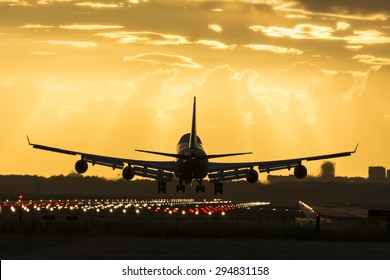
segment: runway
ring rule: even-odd
[[[125,216],[126,215],[166,216],[170,215],[174,216],[179,215],[186,216],[200,216],[204,215],[211,216],[224,216],[228,214],[235,213],[245,210],[263,210],[263,206],[269,206],[270,202],[257,202],[235,203],[221,199],[197,201],[193,199],[151,199],[147,200],[131,199],[67,199],[61,200],[47,199],[45,200],[30,200],[26,201],[22,200],[10,201],[8,200],[1,203],[1,209],[3,213],[13,214],[17,212],[21,215],[25,215],[32,216],[36,219],[40,217],[44,220],[50,220],[54,221],[60,219],[61,216],[69,217],[73,216],[73,220],[84,219],[93,217],[108,218],[113,218],[119,215]]]
[[[4,235],[0,237],[1,259],[39,259],[43,260],[56,259],[60,260],[67,259],[85,260],[92,259],[197,259],[297,259],[310,259],[320,260],[327,259],[339,260],[348,259],[390,259],[390,243],[338,241],[333,242],[317,240],[286,240],[234,238],[168,238],[121,236],[79,236],[75,235],[57,236]]]
[[[191,199],[159,199],[141,200],[125,199],[78,199],[22,201],[5,201],[1,203],[0,226],[1,259],[205,259],[388,259],[390,255],[390,248],[388,228],[384,222],[367,219],[367,209],[350,206],[330,205],[312,206],[325,217],[320,232],[316,232],[313,220],[305,220],[303,212],[298,207],[275,207],[269,202],[258,201],[242,203],[222,200],[198,201]]]

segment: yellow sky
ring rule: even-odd
[[[304,0],[298,1],[267,0],[251,1],[71,1],[34,1],[0,0],[0,153],[0,174],[35,174],[47,176],[72,172],[76,158],[32,149],[27,145],[26,134],[37,143],[85,152],[138,159],[165,160],[158,156],[135,153],[134,148],[173,152],[179,137],[190,130],[192,97],[198,97],[198,132],[208,153],[224,153],[253,151],[251,155],[226,160],[251,161],[272,160],[352,150],[357,142],[361,143],[358,153],[350,158],[336,159],[336,174],[342,176],[367,176],[368,165],[383,165],[390,169],[390,23],[390,1],[352,1],[343,0],[321,1]],[[115,178],[121,172],[102,167],[92,167],[86,174]],[[318,174],[320,163],[309,163],[309,174]]]

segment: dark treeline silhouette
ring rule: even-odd
[[[166,194],[157,194],[156,181],[140,180],[126,181],[122,179],[114,180],[108,180],[100,177],[78,176],[71,175],[67,176],[55,176],[48,178],[36,176],[6,175],[0,177],[0,200],[16,200],[19,195],[23,195],[23,200],[36,199],[71,199],[94,198],[135,198],[139,199],[162,198],[193,198],[197,200],[223,199],[235,202],[262,201],[270,201],[273,205],[290,206],[297,206],[298,200],[316,204],[355,205],[370,208],[390,208],[390,185],[369,183],[355,184],[348,184],[340,182],[315,182],[311,181],[287,182],[282,182],[271,184],[264,184],[260,183],[249,184],[245,181],[240,181],[225,183],[224,195],[214,195],[214,185],[205,181],[206,193],[196,193],[195,187],[187,187],[186,192],[176,192],[175,182],[168,183]]]

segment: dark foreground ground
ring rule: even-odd
[[[100,236],[88,237],[65,235],[67,236],[40,236],[18,235],[0,235],[0,259],[39,259],[46,260],[57,259],[61,260],[68,259],[201,259],[291,259],[298,259],[302,260],[311,259],[321,260],[326,259],[338,260],[347,259],[390,259],[390,242],[324,241],[284,240],[229,238],[166,238],[119,236]]]

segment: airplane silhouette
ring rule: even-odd
[[[167,182],[171,182],[174,176],[178,179],[177,192],[184,191],[186,186],[192,185],[193,181],[197,181],[196,192],[204,192],[205,188],[202,181],[208,176],[210,182],[214,183],[214,194],[223,194],[223,182],[244,178],[250,183],[254,183],[258,181],[258,173],[253,167],[257,167],[260,172],[269,172],[277,170],[288,169],[294,168],[294,175],[301,179],[307,176],[307,170],[301,161],[310,161],[349,156],[357,151],[358,144],[354,151],[345,152],[308,157],[271,161],[247,162],[221,163],[209,162],[209,159],[249,154],[251,152],[223,154],[207,155],[203,147],[201,139],[197,136],[196,123],[196,97],[194,97],[191,132],[183,135],[178,142],[176,149],[176,153],[168,153],[143,150],[135,150],[137,151],[175,158],[175,161],[148,161],[104,156],[68,150],[31,143],[27,135],[28,143],[34,148],[71,155],[78,155],[82,158],[75,163],[75,170],[79,173],[85,173],[88,168],[88,163],[101,165],[110,167],[114,169],[122,169],[122,175],[124,179],[131,180],[135,175],[156,180],[158,193],[162,192],[166,193]]]

